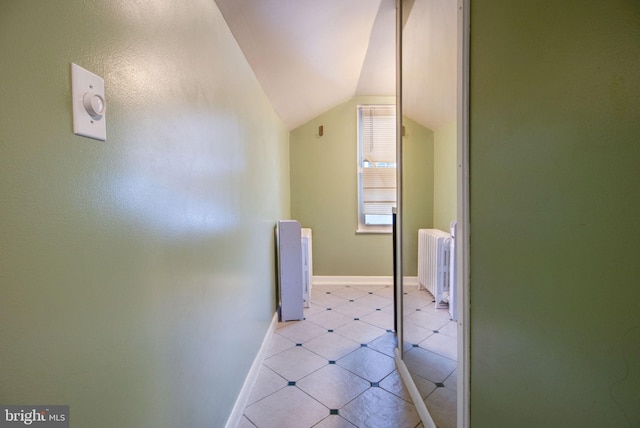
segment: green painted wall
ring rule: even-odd
[[[212,0],[160,1],[67,1],[63,2],[3,0],[0,7],[0,161],[0,404],[70,404],[72,427],[223,427],[274,313],[274,220],[289,215],[288,133],[276,115]],[[108,104],[106,143],[73,136],[70,99],[70,66],[72,61],[104,77]]]
[[[325,113],[293,130],[290,135],[291,189],[291,215],[305,226],[313,229],[313,239],[314,275],[331,276],[392,276],[392,240],[390,234],[356,234],[357,224],[357,117],[356,108],[357,104],[394,103],[395,97],[356,97],[337,106]],[[405,125],[408,136],[405,140],[405,243],[404,247],[405,263],[405,275],[417,275],[417,228],[432,226],[433,218],[433,133],[407,118]],[[324,137],[318,137],[318,128],[322,124],[324,128]]]
[[[640,2],[627,0],[558,1],[516,2],[505,0],[475,0],[471,2],[470,148],[471,304],[471,427],[632,427],[640,426],[640,230],[640,74]]]
[[[403,218],[403,251],[404,275],[409,276],[417,276],[418,229],[425,228],[432,228],[434,223],[434,133],[406,116],[403,121],[405,128],[405,136],[403,140],[403,183],[404,187],[403,192],[404,197],[403,206],[404,211]]]
[[[448,232],[450,231],[450,223],[457,218],[457,122],[454,121],[434,131],[434,218],[433,222],[435,228]]]

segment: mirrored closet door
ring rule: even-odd
[[[454,295],[451,289],[448,267],[451,263],[451,225],[456,219],[456,161],[457,139],[456,133],[457,33],[457,0],[404,0],[402,4],[401,80],[402,144],[401,200],[400,215],[402,234],[402,270],[404,278],[401,296],[402,306],[399,312],[399,350],[413,382],[437,427],[456,427],[457,369],[457,328]]]

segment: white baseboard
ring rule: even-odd
[[[313,276],[312,281],[312,285],[317,286],[380,286],[389,286],[393,285],[393,276]],[[405,276],[402,283],[406,286],[418,286],[418,280],[416,276]]]
[[[437,428],[435,423],[422,399],[421,395],[400,355],[400,351],[397,347],[395,350],[395,363],[399,373],[407,389],[419,415],[425,428]]]
[[[416,276],[405,276],[403,280],[403,285],[406,286],[413,286],[417,287],[419,286],[418,277]]]
[[[276,311],[273,317],[271,323],[260,348],[245,379],[245,381],[237,398],[231,413],[224,428],[236,428],[240,422],[245,408],[252,390],[256,381],[270,343],[275,331],[278,321],[278,315]]]

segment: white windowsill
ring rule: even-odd
[[[392,229],[389,225],[389,227],[381,228],[372,227],[364,228],[360,228],[360,227],[356,230],[356,234],[390,234],[392,233]]]

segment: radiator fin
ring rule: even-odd
[[[309,228],[302,228],[301,231],[302,258],[303,266],[303,293],[304,307],[309,308],[310,306],[310,299],[311,295],[313,270],[312,265],[312,230]]]

